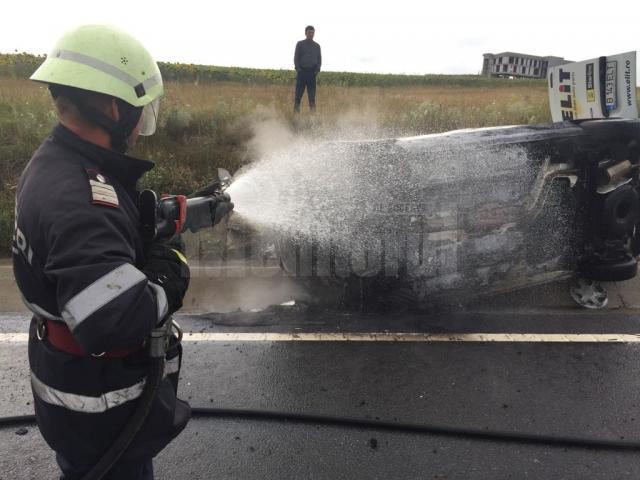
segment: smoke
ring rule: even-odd
[[[392,132],[382,127],[382,118],[378,110],[373,105],[366,105],[359,109],[351,108],[335,116],[323,116],[311,114],[305,114],[295,115],[292,120],[287,119],[284,115],[273,106],[258,105],[249,120],[249,127],[253,135],[247,146],[250,157],[258,161],[275,152],[300,143],[318,143],[332,141],[346,141],[367,140],[391,136]]]
[[[251,158],[261,159],[265,156],[277,151],[290,145],[295,142],[295,134],[291,127],[273,106],[258,105],[252,117],[250,127],[252,133],[252,137],[247,146]]]
[[[246,311],[263,309],[271,305],[277,305],[294,299],[303,300],[308,297],[303,290],[290,279],[284,277],[278,268],[273,267],[269,269],[248,268],[243,272],[221,266],[200,268],[192,265],[192,277],[187,295],[184,300],[183,312],[197,313],[206,312],[230,312],[240,310]]]

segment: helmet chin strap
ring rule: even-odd
[[[98,109],[88,104],[77,89],[50,84],[49,88],[54,99],[61,95],[71,100],[85,118],[91,122],[101,127],[109,133],[111,140],[111,146],[114,151],[124,154],[129,146],[129,138],[138,124],[143,111],[143,107],[135,107],[120,99],[115,99],[118,106],[119,116],[119,120],[117,121],[111,118]]]
[[[118,106],[120,117],[115,130],[110,132],[112,143],[112,148],[119,152],[124,154],[129,147],[129,140],[133,132],[140,120],[143,111],[143,107],[134,107],[127,103],[119,99],[115,99]]]

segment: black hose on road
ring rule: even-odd
[[[569,448],[581,448],[611,450],[638,451],[640,447],[640,441],[558,436],[508,431],[487,430],[483,429],[411,423],[311,414],[248,409],[228,409],[193,407],[192,411],[193,417],[208,418],[234,418],[261,421],[274,421],[368,429],[398,432],[436,435],[469,439],[513,443],[546,445]],[[35,423],[35,415],[0,417],[0,428],[31,423]]]

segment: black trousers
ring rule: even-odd
[[[306,87],[310,109],[315,110],[316,79],[316,70],[315,69],[301,69],[297,74],[296,82],[295,101],[294,110],[298,113],[300,110],[300,103]]]

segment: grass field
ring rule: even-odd
[[[293,114],[293,85],[263,82],[168,81],[161,107],[159,129],[153,137],[141,139],[132,154],[156,161],[156,168],[146,176],[144,183],[164,192],[185,193],[206,182],[216,167],[224,167],[233,172],[242,166],[256,160],[256,153],[251,147],[251,141],[264,123],[274,124],[293,135],[311,135],[323,139],[417,135],[461,128],[546,122],[550,120],[545,82],[522,82],[498,79],[473,83],[466,75],[458,81],[451,77],[450,85],[439,82],[408,84],[402,78],[397,86],[346,86],[329,82],[319,85],[317,97],[318,109],[316,115],[310,115],[304,104],[302,114],[295,118]],[[19,173],[56,121],[47,89],[18,75],[3,75],[0,68],[0,255],[7,254],[13,227],[13,197]]]

